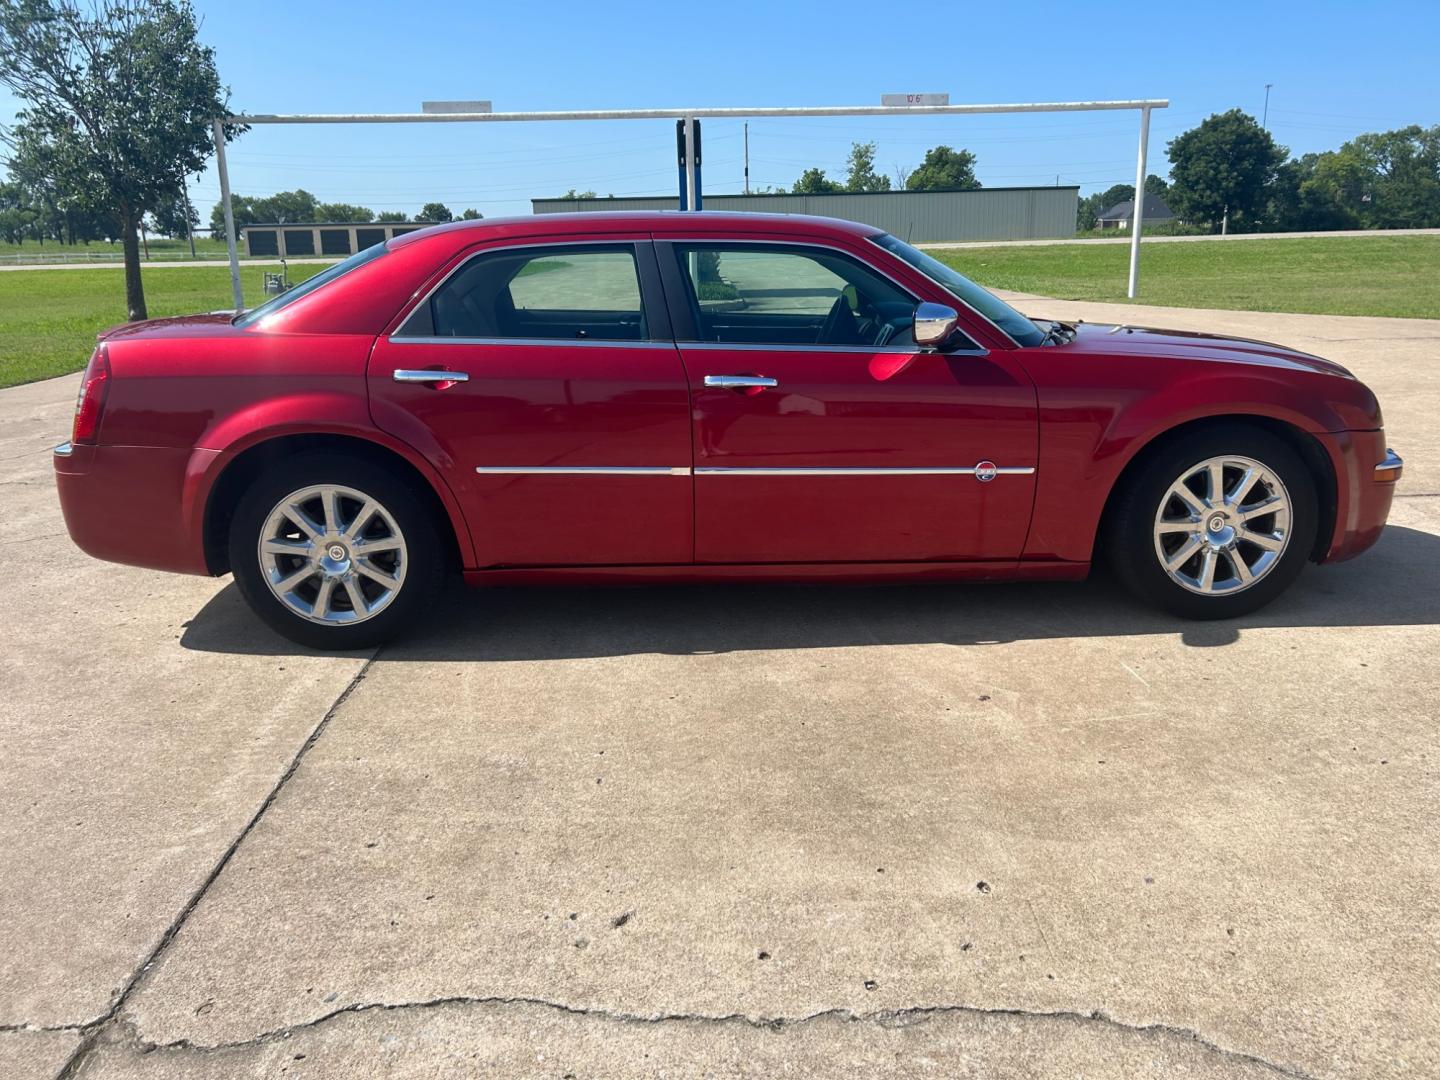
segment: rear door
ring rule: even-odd
[[[694,557],[688,384],[670,330],[651,246],[644,236],[615,236],[574,244],[507,242],[482,248],[464,257],[373,351],[369,371],[372,412],[378,425],[405,439],[419,429],[454,485],[471,531],[479,566],[601,565],[687,563]]]

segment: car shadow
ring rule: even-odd
[[[1174,635],[1191,647],[1221,647],[1235,642],[1249,629],[1290,627],[1424,625],[1440,623],[1440,536],[1391,525],[1375,548],[1357,560],[1328,567],[1309,567],[1286,595],[1254,615],[1226,622],[1186,622],[1140,606],[1103,572],[1077,584],[915,585],[874,587],[735,585],[626,588],[505,588],[469,590],[457,584],[419,628],[383,651],[386,661],[514,661],[613,656],[642,653],[685,654],[903,644],[990,645],[1015,641],[1141,635]],[[312,652],[273,633],[251,614],[232,583],[225,585],[185,627],[180,644],[189,650],[260,655],[292,655]]]

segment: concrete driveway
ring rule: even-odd
[[[101,565],[70,546],[57,511],[47,449],[67,434],[74,378],[0,391],[0,681],[0,1077],[759,1076],[1411,1077],[1440,1074],[1440,840],[1436,734],[1440,676],[1440,322],[1122,308],[1035,301],[1030,312],[1210,329],[1280,340],[1346,362],[1377,389],[1407,471],[1387,536],[1360,561],[1309,571],[1280,603],[1235,624],[1183,624],[1137,608],[1103,581],[1068,586],[489,592],[454,597],[424,634],[374,655],[313,656],[269,634],[243,610],[232,584]]]

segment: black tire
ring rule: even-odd
[[[432,605],[447,575],[447,553],[432,506],[414,490],[414,481],[380,464],[329,451],[299,454],[259,476],[239,500],[233,517],[229,537],[229,561],[238,589],[254,612],[274,630],[300,645],[323,650],[353,650],[373,647],[400,635]],[[322,484],[346,488],[375,500],[398,528],[404,541],[405,570],[400,585],[376,613],[354,622],[321,623],[310,619],[282,600],[271,587],[259,553],[262,533],[279,503],[294,492]],[[344,597],[334,601],[335,606],[345,605],[353,614],[357,606]],[[298,555],[292,565],[304,566]]]
[[[1297,452],[1284,439],[1256,426],[1235,422],[1202,427],[1169,440],[1150,452],[1137,468],[1121,478],[1104,537],[1106,552],[1117,576],[1128,589],[1147,603],[1184,618],[1202,620],[1234,618],[1260,609],[1284,592],[1300,573],[1313,551],[1319,518],[1315,477]],[[1172,579],[1157,553],[1156,521],[1173,483],[1196,464],[1227,455],[1241,456],[1262,464],[1282,481],[1290,501],[1289,539],[1279,557],[1252,584],[1227,593],[1198,593]],[[1228,558],[1221,563],[1232,583],[1241,581]],[[1178,554],[1181,541],[1172,541]]]

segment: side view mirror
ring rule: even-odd
[[[928,302],[918,304],[914,314],[913,333],[915,343],[923,349],[938,350],[943,346],[955,331],[958,320],[958,314],[955,309],[944,305]]]

